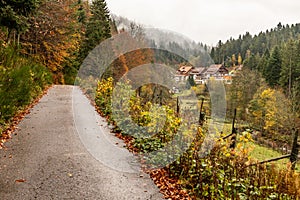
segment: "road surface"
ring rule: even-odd
[[[162,199],[162,195],[149,177],[140,170],[133,156],[123,147],[123,143],[112,135],[103,119],[95,114],[94,109],[78,88],[71,86],[54,86],[49,91],[31,111],[18,126],[17,130],[9,141],[5,143],[5,148],[0,151],[0,200],[55,199],[84,199],[117,200],[128,199],[133,200]]]

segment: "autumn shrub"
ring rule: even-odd
[[[135,92],[128,83],[117,83],[118,90],[114,95],[117,101],[112,102],[113,88],[113,78],[109,78],[98,82],[95,98],[95,102],[100,112],[109,119],[109,122],[119,126],[122,131],[122,134],[126,135],[130,135],[134,137],[133,145],[142,152],[150,152],[158,149],[164,146],[164,144],[171,140],[176,130],[180,124],[180,119],[176,115],[173,109],[172,109],[167,106],[159,106],[150,102],[142,103],[141,98],[137,96]],[[114,111],[112,111],[112,106],[114,107]]]
[[[249,140],[243,136],[239,139],[244,141],[241,141],[235,150],[229,148],[229,142],[221,139],[218,140],[208,156],[202,158],[200,155],[197,141],[192,145],[190,149],[181,156],[180,159],[169,166],[170,175],[177,178],[182,186],[187,190],[194,199],[296,199],[300,197],[300,190],[299,183],[300,177],[298,173],[292,171],[289,166],[284,169],[271,164],[267,165],[257,164],[249,158],[249,150],[242,145],[242,142]],[[203,135],[203,129],[200,129],[200,135]],[[204,138],[199,137],[200,141]]]
[[[9,47],[4,48],[0,48],[0,112],[0,125],[1,131],[17,112],[22,109],[29,104],[39,95],[40,95],[47,85],[51,84],[52,80],[52,75],[45,67],[38,64],[24,57],[19,56],[18,52],[15,48]]]
[[[245,133],[238,138],[239,143],[234,150],[230,148],[230,140],[226,140],[213,138],[210,140],[204,140],[208,132],[208,126],[199,127],[194,124],[187,124],[191,128],[185,130],[183,134],[185,136],[190,135],[190,137],[181,138],[177,133],[180,126],[184,126],[185,122],[177,116],[173,109],[167,106],[163,106],[156,108],[152,102],[143,103],[139,96],[133,91],[129,84],[119,83],[114,86],[111,78],[98,82],[95,101],[102,114],[109,117],[113,124],[123,127],[119,129],[124,134],[128,134],[133,136],[132,143],[136,150],[143,153],[152,152],[164,147],[168,142],[175,141],[175,145],[165,153],[179,154],[178,157],[165,167],[169,176],[177,180],[181,187],[188,191],[192,199],[296,199],[300,197],[300,176],[288,167],[285,169],[270,165],[266,165],[256,164],[249,156],[250,149],[245,144],[251,140],[250,134]],[[145,158],[154,160],[142,160],[154,165],[165,162],[166,155]],[[182,152],[182,147],[189,142],[184,139],[192,138],[191,144],[186,151]],[[210,146],[212,142],[216,145],[211,149]],[[165,115],[160,115],[161,111],[162,108]],[[117,102],[112,101],[113,95]],[[209,153],[203,155],[203,150]],[[191,130],[197,133],[191,134]],[[222,138],[220,134],[217,138]],[[116,87],[119,89],[115,92]],[[150,134],[145,136],[146,133]]]
[[[95,97],[95,102],[98,108],[102,115],[108,117],[110,120],[112,112],[111,105],[111,101],[113,89],[113,79],[111,78],[107,78],[109,79],[103,79],[103,80],[98,82],[97,85]]]

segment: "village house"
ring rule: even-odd
[[[232,80],[232,75],[230,74],[228,69],[222,64],[214,64],[207,67],[201,67],[195,68],[191,66],[181,66],[177,71],[175,75],[175,79],[178,83],[179,82],[187,81],[189,77],[193,78],[196,84],[203,84],[207,83],[208,80],[212,79],[224,81],[227,84],[231,84]]]
[[[229,74],[229,72],[223,64],[215,64],[208,67],[208,68],[204,73],[204,75],[206,79],[211,79],[209,78],[213,77],[218,80],[223,80],[223,78],[224,76]]]
[[[188,80],[188,78],[190,75],[190,73],[193,68],[192,66],[181,66],[177,71],[175,75],[175,80],[178,82],[180,82]]]
[[[202,84],[206,83],[204,81],[204,73],[206,69],[205,67],[200,67],[196,68],[193,68],[190,72],[190,76],[192,76],[196,84]]]

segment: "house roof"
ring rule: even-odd
[[[197,67],[199,68],[195,68],[191,70],[190,74],[199,74],[203,73],[206,69],[207,68],[201,67]]]
[[[178,69],[177,73],[178,72],[179,74],[186,75],[191,71],[193,67],[191,66],[182,66]]]
[[[216,65],[215,63],[214,65],[212,65],[207,69],[205,73],[208,74],[212,74],[210,75],[215,74],[220,70],[223,70],[227,72],[228,74],[228,70],[223,66],[225,65],[220,64]]]

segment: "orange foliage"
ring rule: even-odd
[[[115,48],[114,49],[115,54],[118,55],[118,59],[117,59],[111,64],[110,68],[111,74],[110,74],[114,79],[116,81],[120,79],[125,73],[134,68],[145,64],[150,64],[154,59],[154,53],[152,49],[148,48],[139,48],[145,46],[147,46],[142,42],[144,41],[139,41],[135,39],[128,35],[128,38],[122,40],[122,44],[120,41],[118,44],[119,46]],[[119,55],[118,49],[123,49],[122,45],[123,46],[126,46],[126,49],[130,49],[133,51],[130,51],[123,55]]]
[[[34,57],[49,68],[56,76],[56,82],[63,82],[62,71],[67,59],[72,59],[73,53],[79,50],[80,33],[81,29],[77,21],[75,13],[77,9],[76,0],[64,1],[49,0],[44,2],[39,8],[39,14],[31,19],[31,25],[29,31],[22,36],[21,41],[24,48],[24,53]]]

